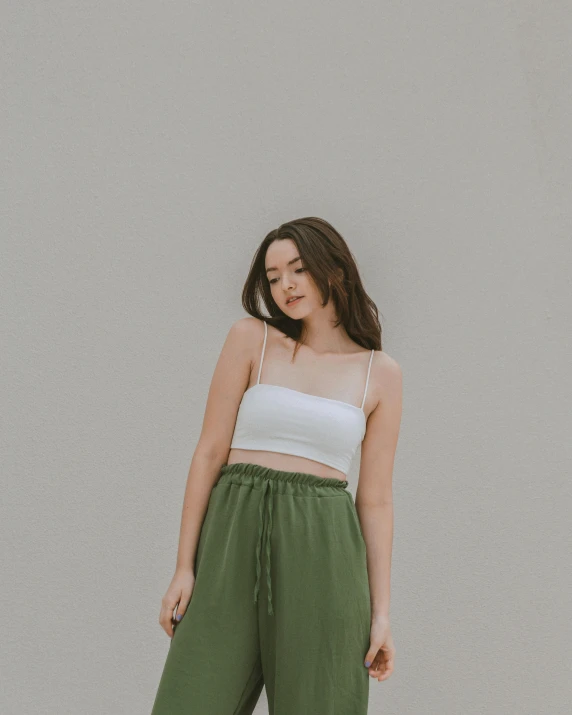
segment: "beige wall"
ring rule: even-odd
[[[396,674],[386,683],[371,682],[371,712],[386,715],[564,715],[571,703],[571,340],[570,242],[572,11],[565,1],[448,2],[246,4],[220,6],[206,3],[10,3],[3,14],[2,325],[2,467],[1,712],[13,715],[138,715],[149,713],[169,643],[157,621],[160,603],[173,571],[185,477],[200,428],[210,377],[229,324],[243,315],[239,295],[254,250],[266,232],[289,218],[312,214],[328,219],[346,236],[384,321],[384,349],[403,366],[404,413],[395,471],[395,523],[391,614],[397,651]],[[355,494],[358,463],[349,478]],[[256,712],[267,713],[264,695]]]

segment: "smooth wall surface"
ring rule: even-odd
[[[56,2],[9,4],[3,10],[2,190],[2,544],[0,712],[12,715],[139,715],[150,712],[169,642],[158,623],[160,602],[173,573],[186,475],[200,429],[210,378],[227,330],[243,314],[239,295],[254,251],[266,233],[288,219],[313,214],[327,219],[345,236],[361,269],[366,288],[381,310],[384,349],[401,364],[404,376],[404,412],[394,474],[395,523],[391,617],[397,652],[395,673],[385,684],[371,680],[370,713],[385,715],[565,715],[572,703],[571,440],[571,225],[572,11],[566,2],[456,2],[239,4]],[[241,654],[220,653],[222,689],[227,661]],[[349,477],[354,494],[359,470],[358,458]],[[267,713],[264,692],[256,712]]]

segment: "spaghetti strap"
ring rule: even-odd
[[[258,384],[260,383],[260,379],[263,359],[264,359],[264,355],[265,351],[267,334],[267,325],[266,321],[263,321],[265,330],[264,339],[261,355],[258,374],[257,383]]]
[[[367,376],[366,380],[364,393],[361,408],[359,408],[363,410],[363,405],[364,407],[366,397],[369,379],[371,366],[374,353],[374,349],[372,349],[369,361]]]

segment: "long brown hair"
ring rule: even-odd
[[[273,299],[265,270],[265,258],[269,245],[276,240],[291,239],[296,245],[304,265],[314,280],[321,294],[324,306],[332,298],[337,316],[335,327],[342,324],[350,337],[357,343],[367,349],[382,350],[381,335],[382,330],[376,305],[364,289],[354,257],[342,236],[325,220],[315,217],[305,217],[284,223],[267,234],[255,253],[242,293],[242,305],[247,313],[274,326],[298,343],[294,355],[302,341],[303,321],[290,318],[278,306]],[[263,316],[260,310],[260,298],[265,305],[270,317]]]

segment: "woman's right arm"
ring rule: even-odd
[[[159,622],[169,636],[173,637],[173,620],[175,608],[178,616],[183,616],[191,597],[195,579],[195,559],[198,542],[211,491],[216,481],[222,466],[227,460],[240,402],[249,382],[252,366],[253,346],[257,345],[260,329],[257,318],[249,317],[237,320],[229,330],[217,362],[209,389],[200,437],[193,455],[187,479],[183,503],[175,575],[162,601]]]

